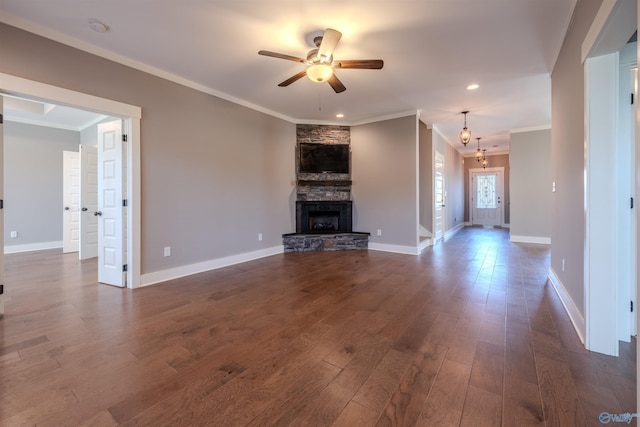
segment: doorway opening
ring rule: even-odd
[[[123,214],[125,222],[123,226],[125,235],[123,239],[126,243],[123,248],[124,263],[121,268],[125,273],[127,288],[135,288],[140,286],[140,209],[139,205],[140,195],[140,127],[141,111],[140,107],[130,105],[25,79],[0,73],[0,93],[28,99],[33,99],[100,113],[120,119],[123,125],[122,134],[127,136],[123,155],[128,159],[126,169],[123,174],[126,182],[124,189],[127,199]],[[0,233],[4,233],[4,223],[0,227]]]

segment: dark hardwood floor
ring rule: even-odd
[[[619,359],[585,351],[547,278],[549,257],[548,246],[509,243],[507,231],[467,228],[417,257],[372,251],[356,251],[283,254],[132,291],[97,284],[96,263],[54,251],[9,255],[5,259],[5,317],[0,322],[0,426],[148,425],[153,426],[387,426],[601,426],[600,413],[635,413],[636,391],[635,342],[621,345]]]

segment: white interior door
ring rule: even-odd
[[[471,200],[471,206],[472,224],[486,226],[502,226],[502,185],[502,171],[488,170],[472,171],[471,174],[472,185],[469,187],[472,189]]]
[[[3,97],[0,95],[0,248],[4,248],[4,217],[3,202],[4,198],[3,169]],[[2,318],[4,314],[4,287],[3,283],[4,269],[4,250],[0,250],[0,318]]]
[[[123,271],[124,260],[123,227],[123,177],[122,160],[123,154],[122,131],[122,124],[119,120],[98,125],[98,210],[93,213],[98,218],[98,280],[102,283],[123,287],[125,283],[125,275]]]
[[[80,216],[80,237],[79,258],[82,260],[98,257],[98,218],[93,213],[98,211],[98,148],[80,144],[80,203],[81,207]]]
[[[444,216],[445,201],[444,178],[445,174],[444,167],[444,154],[437,152],[435,153],[434,174],[434,242],[444,238],[444,229],[445,225]]]
[[[80,232],[80,161],[79,152],[63,151],[63,207],[64,211],[63,216],[63,253],[78,252],[79,248]]]

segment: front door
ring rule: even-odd
[[[123,157],[122,124],[121,119],[111,122],[98,124],[98,208],[93,214],[98,218],[98,282],[121,287],[125,286],[124,262],[123,217]]]
[[[471,199],[472,213],[472,224],[486,226],[502,226],[502,172],[493,170],[484,170],[480,171],[471,171],[472,189]]]

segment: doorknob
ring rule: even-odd
[[[96,211],[95,213],[94,211],[94,216],[102,216],[102,212],[100,211]]]
[[[64,208],[65,212],[66,211],[70,210],[70,207],[66,206]]]
[[[86,207],[81,208],[82,211],[85,212],[88,210]]]

